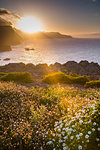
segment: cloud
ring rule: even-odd
[[[4,8],[0,8],[0,15],[10,14],[10,11],[9,11]]]
[[[20,17],[16,14],[12,12],[11,12],[4,8],[0,8],[0,15],[10,15],[18,19],[20,19]]]
[[[8,10],[4,8],[0,8],[0,18],[1,18],[7,21],[8,22],[9,22],[14,26],[16,26],[17,21],[20,19],[20,15],[19,17],[16,13],[9,11]]]

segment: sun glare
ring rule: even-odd
[[[43,29],[42,25],[36,18],[30,17],[22,17],[20,21],[19,19],[18,26],[18,28],[23,31],[29,33],[33,33],[41,31],[43,31]]]

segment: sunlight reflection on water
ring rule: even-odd
[[[10,63],[22,62],[28,64],[26,63],[31,63],[35,64],[44,63],[51,64],[56,62],[63,63],[67,62],[68,61],[73,60],[78,62],[82,60],[88,60],[90,63],[91,61],[98,62],[100,65],[100,39],[73,39],[69,40],[63,39],[43,39],[41,40],[27,41],[20,45],[14,46],[12,46],[12,51],[6,52],[0,52],[0,65],[4,65]],[[25,48],[27,47],[32,48],[36,49],[34,50],[26,51]],[[3,59],[5,58],[10,58],[10,60],[8,61],[4,61]]]

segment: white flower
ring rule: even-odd
[[[55,136],[55,134],[52,135]]]
[[[88,123],[91,123],[91,120],[89,120]]]
[[[83,134],[84,133],[79,133],[79,136],[82,136]]]
[[[60,139],[59,142],[60,143],[64,142]]]
[[[74,129],[73,132],[76,132],[76,129]]]
[[[55,139],[53,139],[51,140],[55,142]]]
[[[47,142],[47,144],[54,144],[52,143],[54,142],[51,141]]]
[[[98,128],[98,131],[100,131],[100,128]]]
[[[88,131],[88,134],[91,134],[91,131]]]
[[[67,147],[63,147],[63,150],[67,150],[69,148]]]
[[[80,138],[80,136],[78,135],[76,135],[77,140],[81,139]]]
[[[48,131],[45,133],[48,134]]]
[[[97,143],[99,140],[99,138],[96,138]]]
[[[61,134],[58,134],[58,137],[61,137]]]
[[[65,126],[68,126],[68,123],[66,123]]]
[[[95,128],[92,128],[92,131],[95,131]]]
[[[89,143],[89,140],[85,141]]]
[[[58,129],[58,132],[61,132],[61,129]]]
[[[81,142],[84,143],[84,141]]]
[[[65,130],[65,128],[61,129],[64,130]]]
[[[85,135],[85,138],[88,139],[89,137],[89,135]]]
[[[93,124],[95,127],[96,123],[96,122],[94,122]]]
[[[74,137],[75,136],[71,136],[70,139],[73,139]]]
[[[72,125],[72,127],[75,127],[75,125]]]
[[[65,132],[62,132],[63,137],[65,134]]]
[[[65,140],[69,138],[67,137],[66,135],[64,138]]]
[[[78,149],[81,150],[82,148],[81,144],[80,146],[79,144]]]
[[[62,145],[64,148],[66,144],[64,143]]]
[[[82,124],[83,122],[83,120],[81,120],[78,122]]]

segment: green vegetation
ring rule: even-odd
[[[85,87],[90,88],[88,87],[93,88],[100,88],[100,80],[95,80],[87,82],[86,81]]]
[[[0,150],[7,150],[5,149],[12,150],[41,150],[39,149],[48,150],[70,150],[79,150],[83,149],[94,150],[99,150],[100,142],[100,136],[99,138],[100,132],[100,89],[83,89],[79,90],[78,88],[69,88],[71,87],[64,88],[59,86],[47,88],[35,88],[33,87],[29,88],[9,82],[10,83],[2,82],[0,85],[0,120],[1,125],[0,134]]]
[[[66,84],[83,84],[83,85],[88,81],[89,81],[88,77],[86,76],[81,76],[77,75],[77,77],[75,73],[75,75],[68,75],[64,73],[60,72],[55,72],[57,73],[52,73],[45,76],[42,81],[47,83],[50,84],[55,84],[59,83]]]
[[[0,77],[6,75],[6,73],[0,72]]]
[[[29,83],[33,82],[33,79],[31,74],[27,72],[15,72],[11,73],[2,74],[1,73],[2,77],[0,77],[0,80],[3,81],[12,81],[25,83]]]

